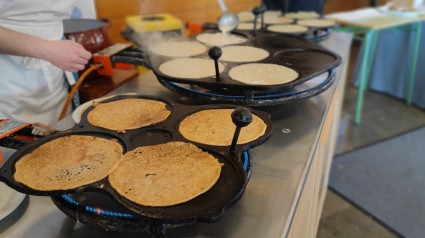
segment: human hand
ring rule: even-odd
[[[82,45],[71,40],[56,40],[54,41],[46,41],[45,53],[43,58],[51,63],[56,66],[66,71],[75,72],[79,71],[84,69],[89,60],[91,59],[92,55],[89,51],[85,50]]]

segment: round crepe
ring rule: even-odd
[[[218,33],[206,33],[200,34],[195,38],[199,41],[211,46],[221,46],[226,45],[239,44],[247,41],[247,38],[233,34],[224,34],[220,32],[216,32]]]
[[[297,23],[297,24],[311,27],[331,27],[335,25],[335,21],[331,20],[323,19],[311,19],[307,20],[299,20]]]
[[[236,127],[232,120],[231,115],[234,109],[210,109],[197,112],[186,117],[179,125],[179,132],[188,140],[204,144],[220,146],[227,146],[231,144]],[[264,134],[267,126],[261,118],[253,114],[253,121],[247,126],[242,128],[238,139],[237,144],[243,144],[255,140]]]
[[[219,60],[231,62],[247,62],[258,61],[268,57],[269,53],[265,50],[263,49],[250,46],[227,46],[221,48],[222,50],[222,55],[219,59]]]
[[[162,63],[159,68],[159,71],[166,75],[177,78],[202,78],[206,77],[215,76],[216,72],[215,71],[215,65],[214,60],[210,59],[192,58],[182,58],[178,59],[175,59]],[[223,63],[218,62],[220,74],[224,69],[225,67]]]
[[[116,166],[122,158],[123,148],[117,141],[91,136],[76,135],[71,135],[58,138],[48,142],[42,145],[30,153],[21,158],[15,165],[16,170],[14,174],[15,181],[19,182],[33,189],[42,191],[63,190],[71,189],[98,181],[106,177]]]
[[[265,15],[264,18],[264,22],[267,24],[281,24],[292,23],[294,20],[291,18],[286,17],[282,16],[274,15]],[[259,21],[261,22],[261,18]]]
[[[285,18],[286,17],[297,19],[308,19],[319,18],[320,16],[319,14],[313,11],[300,11],[298,12],[293,12],[285,14]]]
[[[239,30],[248,30],[253,31],[254,29],[253,30],[254,26],[254,23],[250,22],[246,23],[240,23],[237,28]],[[256,30],[260,30],[261,28],[261,22],[257,22],[256,26]]]
[[[308,31],[308,27],[299,25],[291,24],[287,24],[289,25],[273,25],[268,27],[267,30],[272,32],[283,33],[303,33]]]
[[[155,124],[166,120],[171,113],[166,107],[166,104],[160,101],[135,98],[125,99],[104,103],[97,104],[93,110],[88,113],[88,122],[95,126],[117,131],[122,132],[126,130],[139,128]]]
[[[264,17],[274,16],[278,16],[282,15],[282,11],[278,10],[266,10],[264,13]]]
[[[169,206],[182,203],[192,199],[209,190],[216,182],[220,175],[222,164],[214,157],[208,153],[203,151],[192,144],[181,142],[170,142],[170,143],[151,146],[139,147],[125,154],[122,160],[114,171],[109,175],[109,181],[112,187],[122,196],[138,204],[146,206]]]
[[[290,82],[298,78],[298,73],[294,70],[287,67],[275,64],[259,63],[248,63],[250,64],[245,64],[234,67],[229,71],[229,76],[233,79],[247,84],[258,85],[274,85],[286,83]]]
[[[238,13],[239,22],[250,21],[254,20],[255,16],[252,12],[253,11],[246,11]]]
[[[163,42],[155,44],[149,47],[149,50],[158,55],[166,56],[171,57],[187,57],[197,55],[204,53],[207,49],[208,48],[204,45],[198,42],[192,41],[182,41],[178,42]]]

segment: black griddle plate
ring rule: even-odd
[[[241,95],[241,91],[250,90],[254,90],[258,92],[271,93],[286,91],[300,84],[332,69],[338,66],[341,62],[341,57],[330,51],[311,40],[306,39],[302,37],[291,35],[266,32],[262,31],[255,33],[240,31],[235,31],[234,34],[247,38],[247,42],[235,45],[256,47],[267,50],[270,55],[266,58],[255,63],[272,63],[288,67],[298,72],[299,76],[296,80],[287,83],[275,85],[252,85],[243,83],[232,79],[228,74],[230,69],[234,67],[245,63],[225,62],[226,66],[224,70],[220,75],[220,81],[217,81],[215,76],[194,79],[178,78],[173,77],[163,74],[159,69],[161,64],[170,59],[166,57],[158,57],[148,53],[152,68],[158,79],[177,83],[197,85],[209,89],[234,89],[237,95]],[[196,56],[196,58],[209,58],[207,51],[203,54]],[[214,68],[213,61],[210,66]],[[207,32],[200,34],[209,34]]]
[[[84,192],[67,195],[54,196],[50,198],[59,209],[72,218],[82,223],[94,228],[110,231],[125,232],[145,232],[149,233],[150,237],[164,237],[165,229],[186,225],[196,221],[187,221],[180,223],[160,223],[151,219],[141,219],[131,211],[121,205],[112,197],[104,194],[92,192]],[[251,158],[248,152],[244,152],[244,169],[249,180],[252,173],[252,165]],[[215,222],[212,219],[207,222]]]
[[[267,125],[265,134],[256,140],[245,144],[237,145],[234,154],[230,152],[230,146],[212,146],[189,141],[181,136],[178,130],[179,123],[189,115],[202,110],[210,109],[237,108],[233,105],[204,105],[195,106],[178,104],[168,99],[138,95],[118,95],[101,103],[128,98],[143,98],[163,101],[172,113],[167,120],[152,126],[128,131],[124,134],[90,125],[87,120],[87,115],[94,107],[88,108],[83,114],[80,122],[72,129],[39,139],[23,147],[15,153],[11,157],[0,170],[0,178],[10,186],[20,192],[33,195],[52,196],[82,192],[97,192],[109,194],[122,205],[144,219],[154,219],[164,223],[181,223],[197,221],[214,221],[223,215],[224,210],[239,199],[242,195],[248,182],[248,177],[239,158],[244,151],[263,143],[271,136],[272,126],[269,114],[256,110],[251,112],[260,117]],[[224,165],[218,181],[209,191],[185,203],[166,207],[153,207],[141,206],[126,199],[117,193],[111,186],[106,178],[96,182],[73,189],[68,190],[40,191],[32,189],[15,181],[13,177],[15,170],[15,163],[24,156],[45,143],[59,137],[76,134],[97,136],[105,138],[117,139],[123,146],[124,153],[140,146],[152,145],[174,141],[189,142],[214,155]]]
[[[268,27],[272,26],[281,25],[297,25],[297,20],[294,20],[294,22],[290,23],[266,24],[265,25],[264,29],[260,30],[261,31],[265,33],[274,34],[286,35],[303,37],[307,39],[312,40],[317,43],[327,38],[331,32],[331,29],[335,27],[336,25],[335,26],[325,27],[313,27],[305,26],[309,29],[305,32],[282,33],[270,31],[269,32]],[[253,30],[242,30],[244,31],[253,32]]]
[[[179,94],[184,95],[198,101],[203,101],[209,103],[224,103],[248,106],[266,106],[283,104],[306,99],[317,95],[328,89],[335,81],[335,73],[333,68],[327,74],[326,78],[308,88],[297,88],[305,85],[301,85],[290,90],[283,92],[272,93],[266,94],[248,90],[240,92],[241,94],[236,94],[235,90],[231,90],[231,93],[227,93],[229,90],[219,90],[215,88],[211,88],[207,91],[190,87],[184,86],[183,85],[159,79],[158,80],[162,85],[170,90]]]

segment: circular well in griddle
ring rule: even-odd
[[[296,65],[301,78],[308,76],[317,76],[317,72],[321,72],[326,71],[334,66],[338,60],[337,56],[321,50],[315,49],[285,49],[276,52],[273,57],[279,64],[291,66]]]

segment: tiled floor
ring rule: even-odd
[[[357,88],[352,86],[351,79],[357,54],[359,47],[358,43],[354,43],[352,48],[343,107],[340,124],[336,152],[336,154],[343,153],[399,134],[420,127],[425,126],[425,111],[412,106],[408,107],[404,101],[383,94],[370,91],[366,91],[362,116],[360,125],[354,124],[354,115],[357,96]],[[355,207],[346,200],[330,190],[328,190],[319,227],[318,234],[318,238],[347,238],[356,237],[368,238],[376,237],[380,238],[397,237],[391,230],[385,227],[361,210]]]

